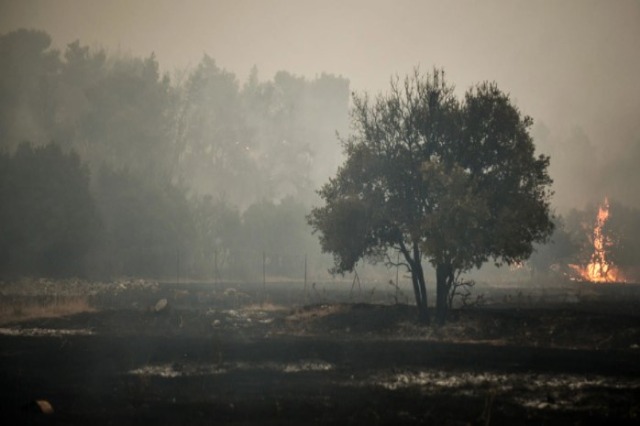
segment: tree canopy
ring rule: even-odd
[[[445,321],[446,297],[457,274],[488,261],[512,263],[524,260],[532,253],[532,243],[545,241],[553,229],[549,206],[551,180],[547,172],[549,157],[536,155],[529,131],[533,119],[522,114],[506,94],[500,91],[495,83],[481,83],[468,90],[461,100],[455,96],[454,87],[446,82],[443,70],[435,70],[432,74],[422,75],[417,71],[402,82],[397,79],[392,82],[390,92],[372,100],[366,95],[354,95],[351,113],[353,132],[343,143],[346,160],[337,173],[319,192],[326,205],[313,209],[307,220],[318,233],[323,250],[334,255],[335,272],[351,271],[360,259],[391,262],[390,251],[399,250],[411,275],[421,320],[427,321],[427,297],[422,260],[427,259],[436,269],[438,321]]]
[[[0,274],[53,274],[52,266],[59,265],[62,273],[98,276],[128,275],[175,278],[178,261],[181,273],[194,277],[217,276],[254,278],[250,263],[262,266],[263,250],[300,254],[313,250],[324,265],[317,242],[310,234],[303,218],[314,195],[313,188],[333,172],[340,162],[334,131],[347,126],[350,81],[342,77],[322,74],[311,80],[281,70],[269,80],[259,80],[257,68],[244,83],[206,55],[193,69],[179,70],[170,76],[164,73],[153,52],[143,57],[88,47],[77,40],[58,50],[47,33],[35,30],[20,30],[0,35],[0,137],[1,230]],[[85,177],[89,199],[77,199],[79,212],[89,200],[99,220],[98,229],[80,224],[67,232],[70,216],[56,214],[69,208],[66,197],[83,194],[78,176],[67,192],[54,186],[65,174],[55,168],[68,156],[75,158],[68,171]],[[36,158],[44,158],[39,148],[53,142],[57,155],[48,155],[41,169],[51,180],[33,186],[36,161],[24,161],[26,147],[18,148],[22,141],[27,141]],[[88,254],[80,259],[75,252],[43,248],[64,233],[76,241],[79,252]],[[253,228],[257,240],[270,240],[266,249],[249,240]],[[46,210],[51,210],[45,231],[40,232]],[[30,228],[27,219],[41,221]],[[18,205],[32,210],[21,214]],[[280,232],[270,232],[276,222]],[[286,201],[292,196],[301,203]]]
[[[33,148],[29,143],[21,143],[13,155],[0,153],[0,269],[4,275],[39,274],[59,276],[83,274],[87,252],[101,231],[102,225],[89,189],[89,172],[75,153],[66,154],[56,145]]]

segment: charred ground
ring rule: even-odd
[[[637,286],[589,286],[585,284],[527,292],[492,288],[486,306],[456,311],[448,325],[438,328],[417,327],[415,308],[401,304],[349,302],[348,293],[306,298],[286,284],[270,287],[267,299],[257,286],[216,286],[209,284],[163,284],[133,281],[113,284],[73,284],[73,298],[84,292],[91,310],[71,315],[8,322],[0,328],[0,416],[9,423],[64,424],[299,424],[303,422],[323,424],[414,424],[432,422],[443,424],[499,424],[506,423],[545,424],[636,423],[640,414],[640,318]],[[4,303],[50,302],[53,293],[62,298],[53,283],[34,283],[32,292],[3,284],[2,298]],[[32,401],[47,400],[55,410],[51,415],[36,414]]]

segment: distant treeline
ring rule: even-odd
[[[0,36],[0,277],[21,275],[110,277],[121,275],[172,278],[179,274],[195,278],[260,279],[264,263],[270,275],[301,278],[305,268],[305,253],[319,272],[331,267],[331,259],[321,256],[317,238],[311,234],[304,217],[316,199],[315,189],[334,174],[342,158],[336,131],[344,135],[348,131],[349,83],[345,78],[322,74],[311,81],[283,71],[266,81],[259,80],[256,68],[243,83],[206,55],[195,68],[164,76],[154,55],[142,58],[92,49],[76,41],[61,51],[51,48],[52,38],[40,30],[19,30]],[[570,263],[587,264],[593,252],[593,228],[598,206],[594,203],[558,219],[552,243],[538,247],[530,262],[533,271],[563,270]],[[640,212],[611,199],[611,217],[606,227],[608,257],[619,266],[637,270],[640,263]],[[618,169],[637,170],[634,153]],[[552,164],[557,153],[550,151]]]
[[[163,76],[153,54],[143,59],[89,48],[76,41],[61,52],[51,47],[51,37],[42,31],[20,30],[0,36],[0,273],[4,275],[130,275],[173,277],[179,267],[186,276],[219,276],[247,278],[252,272],[244,260],[260,269],[262,253],[269,252],[271,273],[286,275],[288,267],[282,256],[319,255],[318,245],[305,223],[305,215],[316,196],[314,190],[336,170],[341,154],[335,131],[347,131],[350,82],[344,78],[323,74],[311,81],[282,71],[269,81],[259,81],[256,68],[243,83],[206,55],[195,68]],[[301,265],[290,266],[300,273]]]

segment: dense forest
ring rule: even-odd
[[[250,278],[260,272],[265,255],[272,274],[287,275],[293,267],[300,276],[305,254],[318,257],[319,249],[305,222],[305,215],[315,196],[314,188],[336,170],[341,155],[335,133],[347,129],[349,82],[344,78],[323,74],[312,80],[279,71],[271,81],[260,81],[255,67],[246,82],[239,82],[234,74],[219,67],[213,59],[205,55],[197,66],[172,77],[160,73],[160,66],[153,54],[145,58],[109,53],[73,42],[62,52],[52,48],[52,39],[42,31],[20,30],[0,36],[0,149],[0,215],[0,270],[5,274],[175,277],[177,267],[185,276]]]
[[[339,136],[349,131],[350,87],[347,78],[321,73],[312,80],[281,71],[263,81],[255,67],[244,82],[206,55],[192,68],[165,74],[153,53],[144,58],[115,53],[73,42],[61,51],[53,48],[51,36],[39,30],[18,30],[0,36],[0,192],[0,275],[7,276],[25,275],[111,277],[124,275],[174,279],[177,274],[190,278],[255,279],[262,276],[265,263],[271,276],[301,278],[308,257],[309,267],[326,273],[332,259],[321,254],[318,242],[304,218],[319,199],[315,191],[335,173],[342,159]],[[556,231],[549,245],[539,246],[529,264],[532,273],[561,271],[556,265],[587,264],[593,251],[592,230],[598,205],[592,204],[563,216],[555,215]],[[640,250],[634,236],[640,232],[639,211],[614,201],[611,205],[609,257],[621,266],[637,267]],[[557,156],[540,126],[533,136],[552,154],[551,164]]]

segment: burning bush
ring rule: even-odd
[[[625,282],[636,280],[638,271],[640,250],[636,236],[640,235],[640,211],[614,201],[610,202],[606,197],[600,205],[592,205],[581,211],[573,210],[568,217],[567,223],[571,236],[578,244],[579,249],[575,257],[575,262],[569,265],[573,272],[573,278],[594,282]]]

